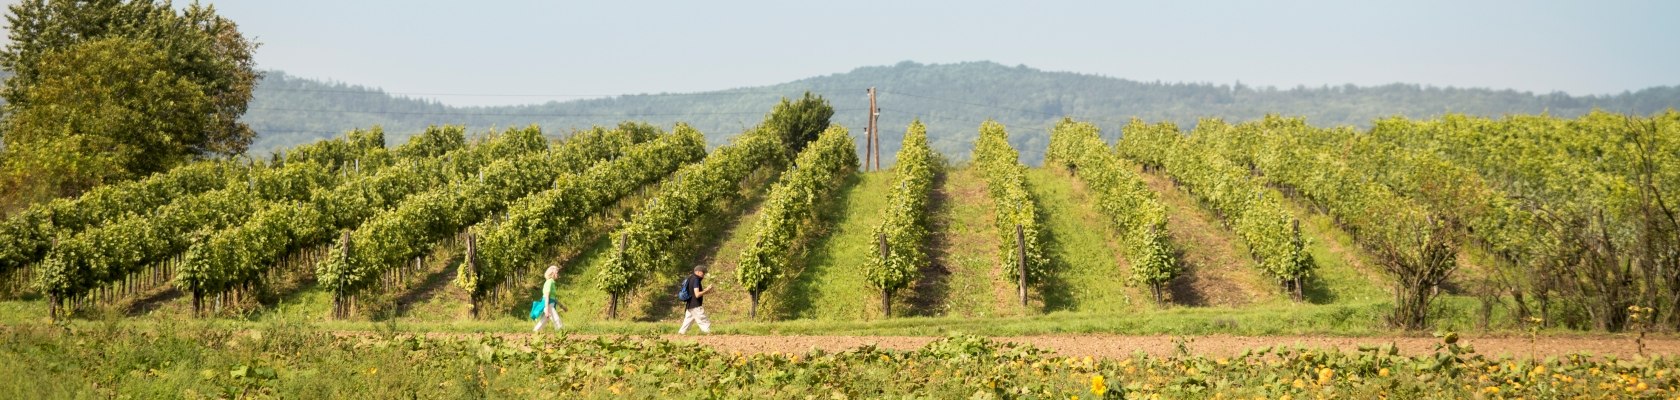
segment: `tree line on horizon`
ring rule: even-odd
[[[926,124],[931,148],[955,160],[965,159],[977,136],[972,127],[990,118],[1010,127],[1012,145],[1022,149],[1023,164],[1041,165],[1050,130],[1064,116],[1088,120],[1115,132],[1133,117],[1191,127],[1203,117],[1245,122],[1276,114],[1304,117],[1315,125],[1369,127],[1373,121],[1387,117],[1430,118],[1451,113],[1493,117],[1511,114],[1546,114],[1567,119],[1597,110],[1646,116],[1680,106],[1680,86],[1663,86],[1611,95],[1572,96],[1564,93],[1540,94],[1510,90],[1447,88],[1413,84],[1393,84],[1377,86],[1331,85],[1285,89],[1234,84],[1144,82],[1079,73],[1055,72],[984,62],[921,64],[906,61],[892,66],[861,67],[848,72],[765,86],[696,93],[633,94],[605,98],[513,106],[459,107],[432,100],[406,97],[363,86],[298,77],[270,70],[256,89],[251,110],[244,118],[259,134],[250,151],[262,153],[327,138],[353,128],[380,125],[397,140],[435,124],[462,124],[478,130],[538,124],[555,134],[633,119],[666,126],[683,121],[708,134],[708,145],[716,146],[757,121],[766,107],[808,91],[824,96],[835,106],[834,122],[850,126],[865,126],[868,87],[880,89],[881,126],[903,126],[918,118]],[[881,146],[887,161],[897,152],[903,133],[884,129]]]

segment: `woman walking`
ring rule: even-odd
[[[543,307],[544,309],[539,317],[533,332],[539,332],[546,322],[552,320],[553,328],[557,331],[562,330],[562,322],[556,311],[556,307],[568,311],[565,306],[556,303],[552,295],[555,281],[558,277],[559,267],[551,264],[546,270],[544,274],[545,280],[543,287]]]

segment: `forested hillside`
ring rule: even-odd
[[[976,134],[972,127],[991,117],[1011,128],[1010,142],[1022,151],[1023,164],[1040,165],[1052,125],[1066,115],[1093,121],[1111,133],[1132,117],[1190,127],[1201,117],[1219,117],[1229,121],[1255,120],[1269,113],[1303,116],[1318,126],[1351,125],[1365,127],[1378,118],[1399,115],[1411,118],[1431,118],[1448,112],[1487,116],[1548,113],[1560,117],[1575,117],[1595,108],[1644,116],[1680,105],[1680,87],[1666,86],[1607,96],[1577,96],[1483,89],[1438,88],[1404,83],[1362,88],[1354,85],[1286,88],[1253,87],[1237,83],[1179,83],[1145,82],[1087,74],[1045,71],[1022,66],[1011,67],[989,62],[926,64],[903,62],[896,65],[868,67],[774,85],[695,93],[630,95],[522,106],[460,107],[389,94],[378,89],[306,79],[271,70],[263,80],[244,120],[260,134],[250,151],[263,153],[337,135],[352,128],[382,125],[392,140],[399,141],[431,124],[466,124],[475,130],[541,124],[551,134],[627,120],[640,120],[666,126],[681,120],[708,134],[708,144],[715,146],[762,118],[765,110],[782,97],[796,97],[807,90],[823,96],[835,106],[834,122],[850,126],[864,127],[868,86],[880,89],[881,127],[905,126],[918,117],[927,124],[931,148],[954,159],[966,159]],[[903,133],[885,128],[882,146],[890,162]]]

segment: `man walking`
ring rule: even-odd
[[[703,309],[703,296],[711,290],[703,286],[703,279],[708,268],[702,264],[693,268],[693,274],[685,279],[681,290],[687,293],[685,304],[686,309],[683,321],[679,330],[679,335],[685,335],[691,324],[697,324],[702,332],[706,334],[710,333],[710,322]]]

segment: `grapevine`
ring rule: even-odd
[[[1100,138],[1095,126],[1066,119],[1053,129],[1046,162],[1059,164],[1071,170],[1096,194],[1097,207],[1110,221],[1120,234],[1123,252],[1131,267],[1128,283],[1148,285],[1157,303],[1163,302],[1164,285],[1179,274],[1178,261],[1166,229],[1166,210],[1155,193],[1146,186],[1141,177],[1120,159]]]
[[[1019,153],[1009,144],[1005,126],[993,121],[987,121],[981,125],[979,135],[975,145],[973,159],[985,178],[989,195],[994,205],[995,225],[1001,256],[1000,265],[1008,266],[1009,276],[1027,286],[1019,288],[1024,297],[1027,287],[1041,283],[1052,273],[1050,260],[1044,255],[1042,235],[1044,231],[1038,206],[1031,197],[1027,188],[1024,171],[1026,167],[1019,162]],[[1023,248],[1025,278],[1020,276],[1023,269],[1019,264],[1023,262]],[[1023,304],[1027,298],[1022,297]]]
[[[930,233],[926,209],[935,173],[934,154],[928,146],[926,127],[917,119],[907,129],[904,141],[893,166],[893,183],[881,221],[874,230],[882,242],[881,257],[871,257],[865,268],[865,273],[871,285],[882,291],[883,315],[891,316],[891,297],[897,291],[903,289],[916,279],[922,266],[928,264],[928,257],[923,247]]]
[[[824,131],[813,144],[801,151],[797,157],[793,170],[787,173],[771,188],[752,237],[739,256],[737,281],[748,290],[752,301],[751,316],[755,316],[762,292],[792,269],[791,263],[796,259],[796,243],[810,233],[817,223],[818,211],[832,199],[844,181],[858,169],[858,161],[853,140],[845,128],[835,125]]]

